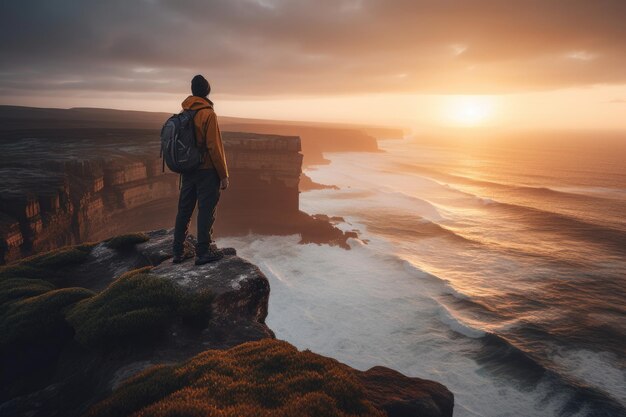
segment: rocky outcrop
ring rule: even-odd
[[[303,173],[302,173],[300,177],[300,190],[303,191],[319,190],[326,189],[334,189],[336,190],[340,188],[334,185],[329,185],[317,183],[313,181],[310,177]]]
[[[19,337],[0,347],[0,363],[3,370],[0,416],[43,415],[80,415],[89,404],[108,393],[124,379],[152,365],[182,361],[208,349],[224,349],[246,342],[274,337],[273,333],[265,324],[270,287],[266,278],[257,267],[236,256],[228,256],[217,262],[199,267],[193,266],[193,260],[175,266],[165,260],[171,258],[171,233],[161,230],[146,234],[146,242],[120,248],[111,248],[107,241],[88,247],[88,255],[76,259],[64,250],[29,258],[0,270],[0,283],[7,283],[7,288],[0,289],[1,311],[0,325],[9,327],[16,314],[10,313],[11,307],[21,307],[18,299],[5,300],[27,283],[41,279],[53,285],[47,292],[23,299],[35,306],[38,299],[61,289],[81,287],[95,292],[96,297],[103,297],[124,274],[140,272],[155,282],[170,282],[185,303],[196,304],[192,315],[209,319],[203,322],[165,317],[157,332],[142,333],[144,325],[155,325],[156,316],[134,330],[138,338],[113,331],[101,339],[91,337],[90,341],[76,340],[82,330],[81,320],[69,318],[68,306],[63,306],[66,324],[57,328],[73,327],[75,331],[64,331],[61,341],[57,335],[44,336],[35,334],[25,342]],[[134,315],[151,307],[147,304],[125,307],[109,316],[128,317],[127,325],[123,320],[117,324],[121,328],[135,325]],[[149,291],[147,283],[142,283],[136,298]],[[106,303],[118,305],[123,303],[112,298]],[[102,317],[98,323],[99,330],[106,327]],[[53,311],[45,311],[48,316],[58,313]],[[167,303],[158,298],[158,305]],[[97,311],[92,309],[90,315],[97,315]],[[205,298],[193,298],[206,293]],[[13,334],[5,328],[5,334]]]
[[[409,378],[398,372],[388,368],[377,366],[363,372],[359,371],[357,375],[365,388],[366,395],[372,403],[386,412],[389,417],[399,417],[412,416],[429,417],[452,416],[453,412],[454,398],[452,393],[444,386],[435,382],[418,378]]]
[[[283,123],[256,123],[252,122],[236,123],[224,123],[224,128],[229,130],[255,132],[265,134],[296,135],[302,138],[302,147],[304,156],[303,165],[307,166],[323,164],[330,163],[324,156],[324,152],[380,152],[377,142],[375,137],[369,135],[358,129],[327,126],[323,127],[311,125]]]
[[[141,411],[142,415],[204,415],[210,410],[234,407],[243,415],[315,416],[335,409],[347,415],[396,416],[452,416],[453,396],[439,383],[411,378],[379,366],[364,373],[307,351],[301,352],[285,342],[275,341],[273,332],[264,324],[270,290],[268,281],[257,267],[234,255],[200,267],[193,266],[192,259],[177,265],[170,264],[171,231],[160,231],[122,236],[100,243],[70,247],[25,259],[13,265],[0,268],[0,330],[3,334],[0,350],[1,381],[0,416],[70,416],[89,415],[125,416]],[[184,250],[194,250],[190,239]]]
[[[146,230],[171,226],[176,212],[179,176],[163,171],[159,154],[158,132],[150,130],[81,129],[22,129],[2,133],[0,137],[0,174],[4,179],[0,186],[0,264],[13,261],[23,256],[48,250],[65,245],[102,239],[132,230]],[[247,234],[251,232],[270,234],[302,234],[303,241],[334,243],[346,246],[347,235],[328,224],[324,224],[299,210],[299,182],[302,160],[299,137],[226,132],[224,140],[231,177],[231,188],[222,195],[217,222],[215,228],[217,235]]]

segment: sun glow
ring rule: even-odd
[[[446,123],[463,126],[472,126],[483,125],[493,118],[494,114],[495,101],[493,97],[489,96],[451,96],[444,101],[443,108],[443,113]]]

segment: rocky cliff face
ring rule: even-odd
[[[0,346],[0,416],[118,416],[139,415],[246,415],[312,416],[325,415],[364,416],[452,416],[453,395],[440,384],[406,376],[380,366],[363,372],[307,351],[299,352],[288,343],[275,340],[272,331],[264,324],[270,290],[268,281],[257,267],[236,256],[228,256],[216,263],[195,267],[190,260],[177,266],[170,263],[171,232],[161,231],[121,236],[100,243],[70,247],[25,259],[13,265],[0,268],[0,330],[3,336]],[[190,241],[185,250],[193,250]]]
[[[223,127],[232,130],[254,132],[264,134],[297,135],[302,138],[302,145],[304,156],[303,162],[305,166],[324,164],[330,162],[322,156],[324,152],[347,152],[351,151],[374,152],[379,152],[378,144],[375,137],[369,135],[360,130],[335,127],[323,127],[308,125],[304,125],[268,123],[248,123],[226,122]]]
[[[179,176],[162,171],[162,163],[158,156],[158,132],[151,130],[54,129],[30,130],[21,129],[0,135],[0,174],[4,180],[0,183],[0,264],[13,261],[23,256],[70,244],[100,239],[133,230],[146,230],[171,226],[176,212]],[[217,235],[244,234],[251,232],[279,234],[300,233],[306,241],[344,244],[347,236],[331,225],[300,212],[298,204],[302,157],[299,137],[226,132],[224,139],[231,176],[232,187],[222,195],[216,227]]]

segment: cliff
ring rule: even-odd
[[[303,165],[307,166],[319,164],[325,164],[329,162],[323,157],[323,152],[348,152],[352,151],[369,152],[379,152],[378,144],[375,137],[369,135],[357,129],[334,127],[325,127],[302,125],[259,123],[224,123],[224,129],[253,132],[265,134],[296,135],[302,138],[302,148],[304,156]]]
[[[101,239],[131,230],[146,230],[171,226],[176,212],[179,176],[163,171],[159,153],[158,132],[144,129],[85,129],[20,129],[2,132],[0,136],[0,174],[4,180],[0,183],[0,264],[18,259],[23,256],[70,244]],[[302,162],[300,139],[296,136],[264,135],[226,131],[224,138],[232,185],[222,196],[215,228],[217,235],[246,234],[250,232],[272,234],[300,234],[304,242],[329,243],[347,247],[346,239],[353,235],[343,233],[329,223],[301,212],[299,208],[299,184]]]
[[[264,323],[270,290],[268,281],[257,267],[236,256],[228,256],[215,263],[195,268],[190,260],[177,266],[170,263],[171,233],[161,230],[143,234],[123,235],[100,243],[67,247],[48,253],[31,257],[0,269],[0,361],[1,369],[0,416],[128,416],[202,415],[317,416],[321,415],[360,416],[452,416],[453,395],[440,384],[406,376],[386,368],[376,367],[364,372],[308,351],[301,352],[285,342],[275,340],[273,333]],[[192,250],[191,240],[185,250]]]
[[[301,137],[304,154],[304,165],[327,163],[323,156],[323,152],[361,151],[370,152],[378,151],[376,138],[400,138],[403,134],[401,129],[341,124],[251,119],[221,116],[219,120],[222,131],[245,132],[261,134],[276,134]],[[48,130],[83,129],[138,129],[159,130],[164,122],[170,115],[169,113],[90,108],[74,108],[68,109],[27,107],[0,105],[0,131],[13,132],[26,129]]]

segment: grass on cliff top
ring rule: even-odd
[[[81,288],[75,288],[53,289],[49,283],[40,280],[24,279],[10,279],[0,282],[0,327],[0,351],[4,351],[10,348],[15,350],[22,346],[29,346],[35,344],[43,345],[65,334],[64,330],[69,329],[64,318],[65,310],[70,306],[86,298],[93,296],[91,291]]]
[[[121,344],[156,337],[177,318],[194,322],[205,323],[209,318],[212,294],[206,293],[188,295],[184,293],[168,280],[149,273],[149,268],[142,268],[122,275],[100,293],[91,298],[81,301],[68,312],[67,319],[76,332],[75,339],[87,346]]]
[[[48,252],[31,256],[20,260],[10,265],[0,267],[0,279],[21,278],[42,279],[55,282],[59,275],[63,275],[64,269],[81,264],[87,261],[92,250],[98,243],[86,243],[78,245],[62,247]],[[149,240],[149,236],[143,233],[133,233],[114,237],[105,241],[105,245],[110,248],[119,251],[126,251],[131,249],[137,244],[145,242]]]
[[[127,381],[108,398],[92,407],[86,415],[90,417],[137,416],[235,417],[246,416],[272,417],[303,416],[328,417],[332,416],[345,417],[353,416],[380,417],[386,415],[366,400],[362,386],[350,369],[336,361],[307,351],[301,352],[288,343],[272,339],[267,339],[257,342],[249,342],[225,351],[211,350],[204,352],[177,366],[160,365],[149,369]]]
[[[9,278],[4,280],[0,280],[0,310],[5,304],[25,298],[36,296],[55,289],[55,286],[49,282],[43,280],[33,279],[13,278]]]
[[[172,282],[149,273],[149,268],[132,271],[122,276],[97,295],[83,288],[73,288],[57,289],[71,271],[71,267],[82,264],[88,260],[95,243],[88,243],[59,249],[25,258],[9,266],[0,267],[0,331],[3,336],[1,345],[5,346],[16,342],[40,339],[45,345],[46,329],[74,328],[76,340],[87,346],[105,345],[109,347],[158,335],[163,330],[174,320],[182,319],[187,324],[204,325],[209,319],[213,295],[208,292],[188,294],[177,288]],[[108,247],[123,251],[149,239],[144,233],[120,235],[105,242]]]
[[[51,280],[65,268],[81,264],[87,260],[95,244],[84,244],[80,245],[64,247],[59,249],[25,258],[11,265],[0,267],[0,280],[12,278],[26,278]]]
[[[106,246],[111,249],[119,251],[126,251],[132,249],[136,244],[143,243],[149,240],[149,237],[144,233],[133,233],[131,234],[127,234],[114,237],[106,241]]]

